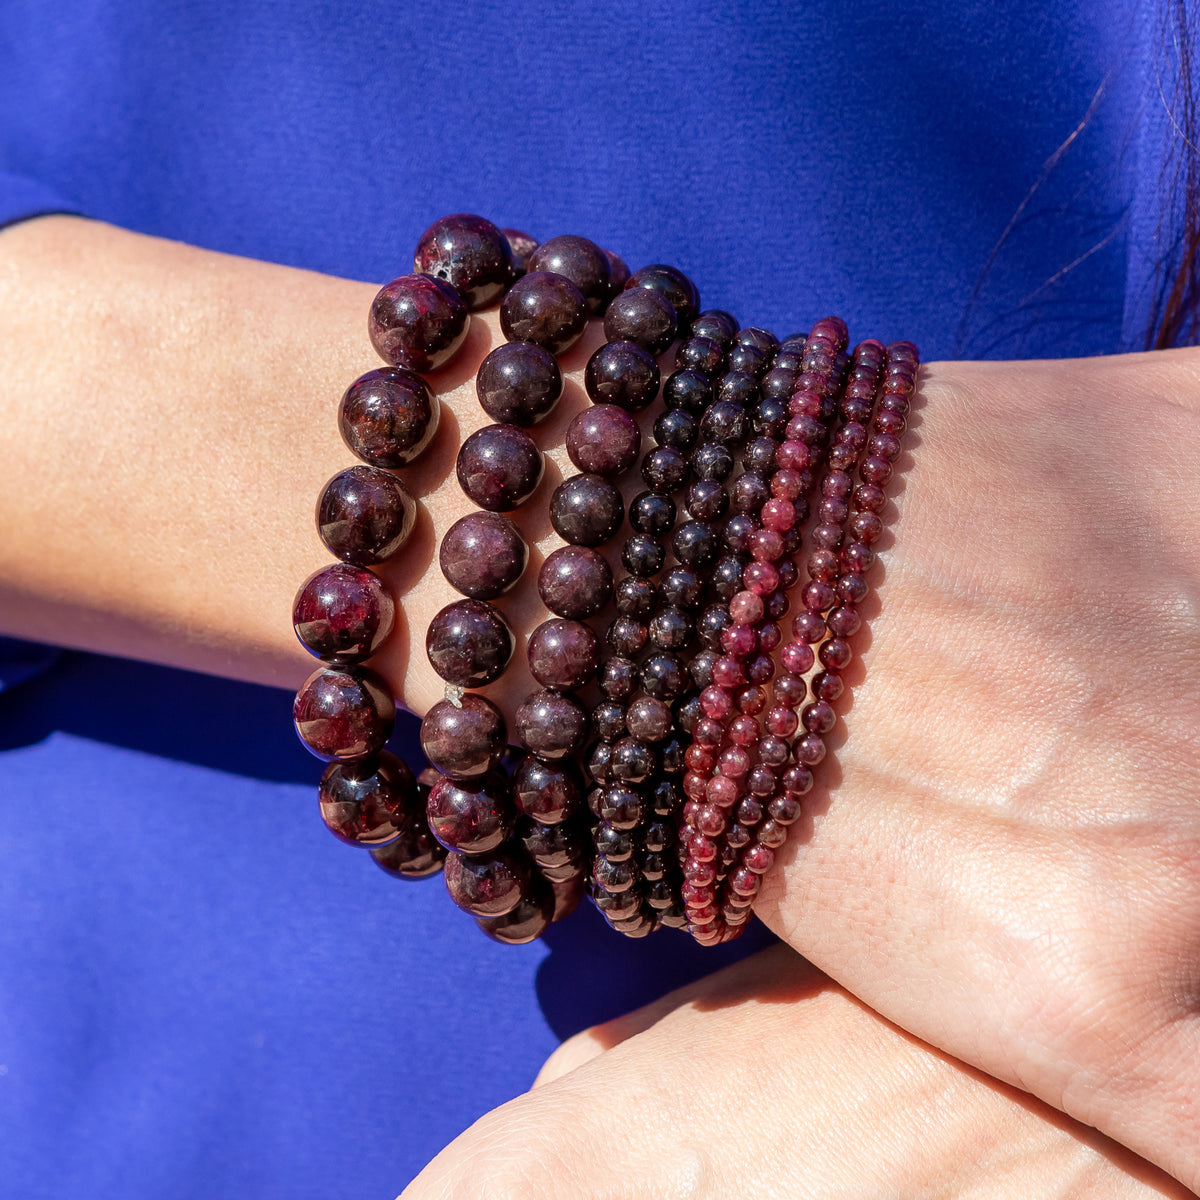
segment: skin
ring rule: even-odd
[[[1200,726],[1200,505],[1190,484],[1191,449],[1200,444],[1200,355],[1185,351],[1078,362],[928,365],[923,376],[888,523],[867,618],[827,764],[757,908],[767,924],[859,999],[911,1034],[1117,1139],[1196,1189],[1200,1184],[1196,1016],[1200,762],[1193,731]],[[0,233],[0,344],[9,347],[0,392],[6,434],[0,484],[0,626],[14,634],[292,687],[313,667],[287,628],[295,586],[326,559],[310,521],[322,483],[351,461],[332,420],[337,396],[376,360],[362,328],[375,287],[222,256],[69,218],[44,218]],[[498,336],[494,313],[476,316],[462,357],[431,381],[444,403],[442,428],[426,457],[404,476],[425,507],[412,543],[382,574],[402,603],[403,621],[377,662],[403,703],[420,713],[442,694],[415,635],[453,595],[432,564],[438,537],[468,506],[452,476],[456,446],[486,419],[473,396],[473,371]],[[560,445],[569,417],[586,403],[577,376],[602,335],[596,325],[562,363],[574,377],[560,412],[536,433],[552,464],[527,513],[541,515],[560,475],[573,472]],[[524,637],[545,615],[530,588],[501,604],[518,635],[518,659],[492,694],[510,714],[531,684],[519,665]],[[521,517],[538,558],[559,543],[542,515]]]

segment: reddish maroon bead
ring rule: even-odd
[[[782,706],[770,708],[764,719],[764,726],[771,735],[782,738],[789,738],[795,733],[798,726],[797,714],[790,708]]]
[[[507,239],[495,225],[483,218],[468,214],[455,214],[440,219],[427,229],[418,243],[414,257],[414,272],[433,276],[452,284],[470,309],[480,309],[497,300],[512,278],[513,270],[512,250]]]
[[[715,721],[722,721],[731,715],[734,707],[731,694],[725,687],[714,685],[704,689],[700,695],[700,703],[701,709],[705,716]]]
[[[798,762],[808,766],[816,765],[824,758],[826,751],[825,743],[819,735],[809,733],[798,739],[794,746],[794,753]]]
[[[859,604],[864,600],[870,588],[864,576],[855,572],[839,575],[836,586],[840,600],[846,604]]]
[[[910,401],[903,395],[884,395],[879,402],[880,412],[892,413],[902,418],[906,418],[910,411]],[[894,432],[901,432],[898,430],[890,430]]]
[[[828,473],[822,481],[821,490],[823,497],[845,500],[850,496],[853,489],[852,477],[846,472],[840,471]]]
[[[735,780],[721,775],[714,775],[708,779],[705,790],[705,800],[709,806],[728,808],[736,803],[740,793],[738,785]]]
[[[808,794],[812,789],[814,781],[812,773],[807,764],[797,763],[787,768],[783,775],[781,782],[788,796],[795,798]]]
[[[682,872],[685,879],[702,886],[716,881],[716,870],[714,864],[710,862],[703,862],[689,857],[683,864]]]
[[[722,742],[724,735],[724,727],[719,721],[705,717],[697,723],[693,731],[693,736],[695,743],[707,747],[718,747]]]
[[[717,843],[710,837],[700,833],[693,833],[687,836],[686,845],[687,855],[699,862],[711,862],[716,859],[718,851]]]
[[[643,268],[630,277],[625,286],[626,290],[636,287],[646,287],[658,291],[670,302],[677,313],[680,327],[688,329],[699,311],[699,294],[693,282],[684,274],[672,266],[661,264],[655,264]]]
[[[455,589],[476,600],[491,600],[510,590],[524,572],[528,559],[528,546],[512,521],[499,513],[477,512],[459,519],[444,535],[439,552],[439,562],[443,575]]]
[[[837,598],[835,590],[831,585],[820,580],[814,580],[804,587],[802,594],[802,600],[806,608],[812,613],[820,613],[833,606],[836,602]]]
[[[807,567],[811,579],[827,584],[834,583],[838,577],[839,567],[839,559],[833,551],[822,549],[817,549],[809,557]]]
[[[538,581],[539,594],[546,607],[559,616],[574,619],[584,619],[600,611],[611,599],[613,583],[611,570],[606,560],[594,550],[580,546],[566,546],[552,552],[545,560],[539,572]]]
[[[729,696],[729,689],[740,687],[746,682],[745,673],[740,659],[726,655],[719,658],[713,663],[711,673],[714,685],[725,691],[725,696],[731,700]],[[702,701],[702,711],[709,716],[718,717],[718,713],[709,711]],[[722,699],[721,704],[725,705],[726,701]]]
[[[748,747],[754,744],[760,736],[761,732],[758,722],[754,718],[740,714],[731,721],[728,732],[730,740],[735,744],[744,747]]]
[[[795,440],[786,440],[779,445],[776,455],[777,466],[784,470],[801,470],[807,468],[812,460],[812,452],[806,444]]]
[[[795,823],[802,814],[801,802],[792,796],[785,794],[781,794],[772,797],[768,802],[767,809],[771,817],[777,824],[785,827]]]
[[[707,793],[707,786],[708,778],[707,771],[702,772],[698,770],[688,770],[683,776],[683,789],[690,802],[696,802],[703,801]]]
[[[656,743],[665,740],[673,729],[673,719],[670,707],[662,700],[651,697],[640,697],[629,706],[626,717],[627,727],[633,737],[643,742]]]
[[[836,719],[833,709],[828,703],[821,699],[804,707],[801,714],[801,719],[805,729],[812,733],[823,735],[831,731],[834,726]]]
[[[755,874],[760,876],[766,874],[774,864],[774,852],[769,848],[761,844],[757,844],[752,846],[747,850],[743,860],[744,867]]]
[[[899,438],[893,433],[880,432],[872,436],[867,449],[871,455],[882,457],[892,463],[899,456],[901,445]]]
[[[842,549],[841,556],[843,564],[849,572],[865,574],[875,562],[875,553],[867,543],[855,541],[849,543]]]
[[[556,273],[534,269],[515,282],[501,302],[500,321],[503,333],[509,341],[530,341],[556,355],[563,353],[577,342],[586,328],[588,311],[583,295],[569,279]]]
[[[622,408],[612,404],[598,404],[582,411],[571,421],[566,434],[566,448],[571,461],[582,471],[607,476],[618,475],[633,465],[637,458],[641,442],[640,430],[634,418]]]
[[[400,829],[398,836],[383,846],[370,848],[370,853],[375,862],[390,875],[408,879],[421,879],[441,871],[447,851],[433,836],[422,812],[413,812]]]
[[[524,814],[543,824],[550,825],[561,823],[579,809],[582,796],[582,786],[576,767],[569,762],[548,762],[531,755],[524,757],[517,767],[512,778],[511,795],[516,807]]]
[[[695,825],[697,832],[708,838],[716,838],[725,832],[728,823],[724,812],[717,805],[707,805],[701,809],[696,818]]]
[[[826,631],[825,623],[819,613],[806,610],[795,618],[792,626],[794,637],[798,640],[809,643],[819,642],[825,635]],[[797,668],[787,666],[794,673],[803,673]]]
[[[480,366],[476,379],[476,389],[481,408],[497,422],[529,427],[537,424],[549,416],[557,405],[563,390],[562,376],[554,355],[531,342],[511,342],[499,345],[488,354]]]
[[[515,645],[512,633],[501,614],[489,603],[465,598],[441,609],[431,621],[426,636],[426,652],[430,663],[441,678],[452,684],[472,688],[484,686],[500,677],[510,661]]]
[[[788,500],[776,497],[764,503],[761,512],[761,519],[765,528],[779,532],[785,531],[792,528],[796,522],[796,513],[795,506]]]
[[[849,419],[839,430],[836,437],[837,442],[851,447],[856,451],[861,451],[866,442],[868,434],[864,424]]]
[[[878,434],[898,437],[905,432],[906,424],[904,415],[892,411],[888,409],[883,409],[875,416],[874,427]]]
[[[814,656],[811,646],[806,639],[797,638],[787,643],[781,652],[781,661],[786,670],[795,675],[803,675],[813,666]],[[804,618],[814,614],[802,614],[802,618],[797,618],[797,624]],[[824,632],[824,625],[822,621],[822,635]]]
[[[434,437],[439,424],[440,404],[420,375],[402,368],[387,367],[368,372],[355,381],[342,397],[338,413],[339,427],[344,441],[359,458],[372,465],[385,468],[403,467],[417,458]]]
[[[830,469],[848,472],[853,469],[857,459],[857,451],[851,446],[844,444],[836,444],[829,449],[828,462]]]
[[[786,674],[778,678],[774,683],[773,694],[776,703],[792,708],[797,707],[806,698],[807,690],[805,681],[802,677],[804,672]],[[811,660],[805,672],[812,666]]]
[[[516,508],[532,495],[541,479],[544,466],[542,454],[527,432],[512,425],[493,424],[479,429],[468,437],[459,451],[456,467],[457,478],[465,494],[481,508],[501,512]]]
[[[681,884],[680,895],[685,905],[689,907],[701,907],[714,902],[716,898],[715,887],[711,884],[702,884],[689,880]]]
[[[657,395],[660,382],[660,373],[653,355],[634,342],[626,341],[607,342],[593,353],[585,368],[585,389],[595,404],[613,404],[630,411],[638,411],[651,403]]]
[[[417,807],[416,781],[407,764],[393,754],[383,750],[377,758],[331,763],[322,776],[319,787],[319,800],[322,819],[334,835],[350,844],[379,846],[398,838]]]
[[[836,701],[844,691],[844,682],[840,674],[836,671],[822,671],[814,676],[812,683],[813,694],[816,699],[827,702]]]
[[[716,762],[716,752],[713,748],[700,746],[693,743],[685,752],[685,764],[691,771],[704,775],[710,773]]]
[[[744,588],[759,597],[767,596],[773,592],[779,587],[781,582],[779,570],[773,564],[757,561],[750,563],[743,569],[742,582]]]
[[[852,658],[852,649],[844,639],[838,638],[831,638],[822,644],[818,653],[821,662],[827,669],[841,671],[848,665]]]
[[[753,625],[762,619],[764,614],[764,606],[762,598],[754,592],[743,590],[735,595],[729,602],[729,608],[730,616],[737,625]]]
[[[773,850],[783,845],[787,839],[787,833],[785,825],[769,818],[759,826],[756,832],[758,844],[762,847]]]
[[[395,713],[394,700],[384,680],[374,672],[361,666],[323,668],[315,671],[300,688],[293,706],[294,723],[300,739],[315,756],[327,760],[347,761],[374,754],[382,749],[392,731]]]
[[[446,699],[435,704],[422,720],[420,734],[421,745],[429,761],[443,773],[457,780],[477,779],[497,767],[507,747],[507,729],[503,716],[495,705],[482,696],[469,692],[462,697],[460,706]]]
[[[394,603],[377,576],[362,568],[336,562],[312,574],[300,588],[293,606],[293,622],[299,640],[314,655],[331,662],[359,662],[374,653],[390,633],[394,618]]]
[[[513,910],[499,917],[477,918],[476,923],[482,931],[494,940],[506,945],[528,944],[542,935],[556,917],[559,901],[553,886],[535,878],[530,881],[528,891]],[[576,904],[582,892],[582,884],[563,885],[573,889]]]
[[[872,454],[865,459],[860,469],[860,474],[865,482],[881,485],[885,484],[891,477],[893,470],[890,462],[886,459]]]
[[[392,365],[423,373],[433,371],[445,365],[463,345],[469,328],[468,309],[462,298],[452,285],[428,275],[415,274],[401,277],[385,285],[376,296],[371,306],[368,330],[371,342],[384,361]]]
[[[732,873],[729,879],[729,889],[738,896],[751,897],[756,896],[761,886],[760,877],[746,867],[741,867]]]
[[[603,311],[612,292],[612,268],[609,258],[603,250],[587,238],[575,235],[560,235],[543,242],[531,255],[528,264],[528,271],[551,272],[569,279],[583,296],[589,313],[595,316]]]
[[[719,760],[719,768],[723,776],[736,780],[743,778],[750,771],[751,761],[749,754],[743,747],[735,745],[727,748],[721,753]]]
[[[853,607],[839,606],[832,609],[827,615],[826,620],[829,631],[835,638],[848,638],[858,631],[862,623],[858,613]]]
[[[513,261],[513,277],[517,278],[526,273],[528,269],[528,261],[533,252],[537,249],[538,243],[536,239],[527,233],[515,229],[505,228],[501,230],[509,243]]]
[[[808,487],[810,471],[805,467],[796,467],[789,469],[776,470],[770,481],[769,489],[773,497],[789,500],[793,504],[797,522],[801,521],[808,515],[807,500],[803,497]]]
[[[543,687],[566,691],[577,690],[591,680],[597,671],[599,660],[599,645],[596,636],[589,627],[577,621],[553,618],[538,626],[530,636],[527,649],[529,667],[534,677]]]
[[[760,656],[770,654],[778,647],[782,640],[782,631],[776,620],[768,619],[763,622],[757,627],[756,636],[756,646]],[[752,678],[753,682],[765,682],[773,672],[768,672],[765,676]],[[772,617],[777,610],[768,605],[767,613],[768,617]],[[780,594],[776,593],[769,599],[773,599]],[[747,668],[749,674],[749,662]]]
[[[606,541],[619,529],[625,515],[621,494],[613,484],[599,474],[579,474],[564,480],[555,490],[550,500],[549,513],[553,528],[567,543],[595,547]]]
[[[748,626],[735,624],[724,629],[721,634],[721,647],[729,655],[736,657],[744,658],[755,650],[755,637],[754,630]]]
[[[604,328],[606,338],[610,341],[633,341],[654,355],[661,355],[675,338],[678,328],[678,318],[674,308],[663,294],[648,288],[633,288],[615,296],[605,313]]]
[[[371,466],[359,465],[340,472],[325,485],[318,502],[316,517],[318,532],[325,545],[337,558],[362,566],[379,563],[393,556],[408,540],[416,519],[416,502],[398,478],[385,471]]]
[[[587,714],[579,703],[569,696],[548,690],[542,690],[529,695],[518,709],[515,718],[515,730],[518,741],[532,752],[543,758],[553,761],[578,754],[587,738],[588,725]]]
[[[508,837],[513,828],[514,816],[508,797],[506,780],[502,775],[494,774],[478,782],[462,786],[444,775],[433,785],[426,800],[426,814],[431,831],[446,848],[464,854],[486,854],[498,849]]]
[[[882,534],[882,522],[878,514],[867,512],[854,513],[850,523],[850,533],[856,540],[872,545]]]
[[[823,524],[843,524],[849,515],[849,506],[846,500],[826,498],[820,502],[817,511],[817,521]]]
[[[841,547],[844,539],[843,531],[840,526],[833,524],[819,524],[814,528],[812,536],[814,544],[818,548],[836,551]]]
[[[447,890],[455,905],[474,916],[485,918],[499,917],[516,909],[529,887],[531,871],[530,864],[523,854],[501,852],[490,857],[480,858],[457,854],[449,855],[443,868]]]

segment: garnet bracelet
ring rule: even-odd
[[[294,705],[295,728],[310,751],[329,762],[319,785],[320,813],[332,832],[402,879],[442,872],[452,900],[500,942],[526,943],[573,909],[586,892],[612,927],[631,937],[684,926],[704,945],[737,937],[824,757],[881,530],[886,486],[899,456],[919,359],[912,343],[863,341],[850,353],[845,323],[830,317],[782,341],[719,310],[701,311],[696,287],[678,269],[656,264],[632,274],[618,257],[580,236],[535,240],[468,214],[438,220],[417,243],[413,272],[382,287],[370,308],[369,337],[386,364],[352,382],[339,405],[340,433],[360,463],[333,476],[317,501],[317,533],[337,560],[303,583],[292,611],[299,641],[324,664],[302,685]],[[366,664],[391,632],[396,605],[371,567],[403,552],[417,509],[399,474],[427,448],[438,428],[439,402],[421,375],[447,365],[466,340],[470,312],[498,302],[505,341],[486,356],[475,380],[480,405],[492,421],[462,442],[455,474],[475,509],[446,531],[437,556],[445,580],[462,595],[430,621],[424,648],[446,691],[421,722],[421,746],[430,764],[417,775],[387,748],[396,706],[387,683]],[[508,513],[529,501],[544,474],[536,427],[554,411],[564,389],[559,357],[602,315],[606,342],[589,358],[583,379],[591,405],[570,422],[565,449],[576,471],[551,496],[549,520],[564,544],[547,556],[532,583],[548,613],[523,648],[538,687],[507,717],[486,694],[517,652],[517,639],[494,601],[523,583],[530,550]],[[663,380],[659,362],[674,345],[672,372]],[[641,482],[626,509],[620,483]]]

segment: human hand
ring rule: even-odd
[[[767,950],[617,1021],[586,1031],[566,1043],[549,1059],[532,1091],[484,1117],[440,1154],[403,1194],[402,1200],[463,1200],[486,1195],[491,1200],[596,1200],[632,1196],[645,1200],[727,1200],[729,1196],[907,1198],[956,1196],[957,1200],[1035,1200],[1084,1195],[1093,1200],[1188,1196],[1181,1186],[1100,1135],[924,1046],[873,1014],[784,946]]]

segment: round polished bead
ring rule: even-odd
[[[701,521],[686,521],[672,535],[672,548],[676,557],[681,563],[695,567],[705,567],[716,558],[720,545],[719,535],[711,523]]]
[[[392,599],[377,576],[363,568],[336,562],[312,574],[300,588],[293,606],[293,622],[299,641],[313,654],[327,661],[347,663],[358,662],[372,655],[388,636],[393,624],[395,607]]]
[[[395,755],[383,750],[378,757],[349,762],[333,762],[323,773],[318,790],[321,816],[328,828],[340,839],[350,844],[373,846],[383,845],[399,836],[417,806],[416,781],[409,767]]]
[[[824,634],[824,622],[820,622],[823,630],[811,639],[799,636],[785,644],[780,656],[784,668],[794,675],[803,675],[813,666],[814,654],[810,643],[819,639]],[[797,619],[797,623],[804,617],[813,614],[804,614]]]
[[[807,686],[802,675],[789,673],[782,675],[773,683],[773,695],[776,703],[794,708],[805,700],[807,693]]]
[[[580,471],[613,477],[628,469],[637,459],[641,443],[641,434],[636,421],[625,409],[614,404],[597,404],[577,414],[568,427],[566,435],[566,449],[571,460]]]
[[[440,404],[422,378],[414,372],[399,367],[386,367],[368,372],[355,381],[342,397],[338,413],[339,429],[346,444],[360,459],[374,466],[386,468],[403,467],[417,458],[434,437],[439,424]]]
[[[529,667],[535,679],[546,688],[566,691],[577,690],[593,678],[598,667],[599,648],[596,636],[589,627],[576,620],[553,618],[538,626],[530,636],[527,649]]]
[[[293,705],[293,718],[299,738],[316,757],[328,760],[346,761],[374,754],[381,750],[392,732],[395,714],[394,700],[384,680],[375,672],[360,666],[321,668],[308,677],[298,692]]]
[[[772,355],[757,345],[748,343],[738,343],[735,338],[735,343],[730,349],[728,355],[729,371],[750,375],[756,380],[761,379],[766,372],[772,360]]]
[[[693,321],[692,330],[696,335],[710,338],[724,348],[732,346],[739,327],[736,318],[731,314],[723,310],[706,310]]]
[[[677,314],[681,331],[688,328],[699,311],[699,294],[693,282],[675,267],[662,264],[655,264],[643,268],[630,277],[625,286],[627,290],[634,287],[647,287],[659,292],[671,303]]]
[[[551,523],[556,532],[568,543],[585,546],[597,546],[608,540],[619,528],[624,518],[624,509],[620,491],[600,474],[580,474],[564,480],[555,490],[551,498],[549,509]]]
[[[588,361],[585,371],[585,387],[590,398],[597,404],[613,404],[630,411],[638,411],[652,402],[657,395],[660,381],[659,369],[652,354],[632,341],[609,342],[597,349]]]
[[[853,607],[839,606],[830,610],[826,618],[827,627],[833,636],[839,638],[847,638],[856,633],[861,626],[861,618]]]
[[[539,938],[556,918],[560,901],[554,886],[532,877],[527,892],[511,911],[500,916],[475,919],[478,927],[492,939],[505,945],[518,945],[527,944]],[[566,885],[573,888],[575,904],[582,894],[582,885]]]
[[[554,273],[570,280],[583,296],[589,313],[595,315],[603,312],[612,291],[612,268],[609,258],[603,250],[587,238],[575,235],[560,235],[543,242],[530,256],[528,267],[530,271]]]
[[[382,359],[389,364],[422,373],[433,371],[448,363],[465,341],[469,327],[468,309],[462,297],[452,285],[429,275],[415,274],[401,277],[385,285],[376,296],[372,304],[368,325],[370,340]]]
[[[764,399],[781,400],[785,402],[789,399],[793,391],[797,375],[797,371],[784,365],[777,358],[776,365],[763,374],[760,381],[760,392]]]
[[[488,857],[471,857],[460,854],[450,854],[444,864],[444,878],[450,897],[458,907],[476,917],[491,918],[503,916],[517,908],[529,887],[531,874],[531,867],[526,855],[503,851]]]
[[[660,652],[649,657],[641,666],[640,679],[642,690],[649,695],[660,699],[673,700],[689,689],[690,677],[681,660],[671,652]]]
[[[861,477],[866,482],[880,486],[886,483],[891,477],[893,470],[891,463],[884,457],[876,455],[866,457],[860,468]]]
[[[850,534],[854,539],[872,545],[881,536],[883,527],[881,519],[877,514],[869,512],[854,513],[850,523]]]
[[[608,260],[611,272],[611,284],[610,295],[615,296],[622,292],[631,274],[629,267],[622,258],[610,250],[606,249],[603,252]]]
[[[756,472],[747,472],[738,477],[730,486],[731,505],[735,513],[742,515],[757,514],[770,498],[770,492],[766,480]]]
[[[505,228],[501,231],[509,243],[513,262],[513,279],[518,278],[528,270],[528,260],[537,247],[539,242],[531,235],[517,229]]]
[[[644,648],[649,638],[649,628],[642,622],[631,617],[621,616],[611,622],[605,636],[606,645],[619,656],[630,658],[636,657]]]
[[[719,381],[716,388],[717,403],[734,404],[745,413],[757,407],[761,397],[757,382],[752,375],[740,371],[728,370]],[[751,425],[748,416],[742,416],[742,429]],[[727,435],[719,439],[726,441],[736,441],[741,439]]]
[[[647,535],[638,534],[626,540],[622,549],[622,563],[627,571],[638,577],[649,577],[658,573],[663,567],[665,560],[665,549],[660,541]]]
[[[582,784],[575,766],[569,762],[549,762],[530,754],[521,760],[512,777],[511,794],[513,801],[520,812],[543,824],[551,825],[560,823],[574,814],[580,808],[582,797]]]
[[[340,472],[325,485],[318,502],[316,519],[319,534],[326,547],[339,559],[362,566],[379,563],[393,556],[408,540],[416,520],[416,502],[398,478],[373,466],[359,465]]]
[[[627,728],[632,736],[642,742],[649,743],[656,743],[665,739],[672,730],[673,722],[670,708],[664,701],[650,697],[640,697],[630,705],[626,718]]]
[[[673,528],[676,518],[676,507],[674,501],[668,496],[653,491],[640,493],[631,503],[629,513],[630,523],[637,532],[653,536],[660,536]]]
[[[577,620],[584,619],[600,611],[608,602],[612,594],[613,582],[611,570],[606,560],[594,550],[581,546],[566,546],[552,552],[544,561],[538,576],[538,591],[543,603],[556,615]]]
[[[628,341],[636,343],[653,355],[661,355],[675,338],[678,327],[678,318],[674,308],[663,293],[647,288],[633,288],[616,295],[609,305],[605,314],[604,325],[605,336],[610,341]]]
[[[641,910],[643,902],[642,891],[637,887],[631,885],[618,891],[608,891],[594,879],[591,886],[592,899],[596,907],[611,923],[636,917]]]
[[[663,599],[669,606],[689,610],[699,607],[705,598],[706,580],[704,573],[692,567],[681,564],[673,568],[665,574],[660,584],[660,591]]]
[[[822,737],[812,733],[808,733],[795,741],[793,752],[797,762],[811,767],[823,760],[826,752],[826,746]]]
[[[637,667],[632,661],[620,656],[613,656],[604,660],[599,671],[599,683],[601,690],[610,701],[627,701],[637,689],[638,683]]]
[[[440,219],[427,229],[418,243],[414,257],[414,272],[433,276],[453,285],[470,309],[480,309],[497,300],[511,280],[513,272],[512,250],[509,241],[495,225],[483,218],[468,214],[454,214]]]
[[[611,894],[619,894],[629,891],[637,881],[638,872],[630,861],[614,861],[598,854],[593,867],[593,880],[598,887]]]
[[[649,624],[649,639],[653,646],[660,650],[677,651],[686,647],[692,638],[692,621],[688,614],[681,609],[670,606],[655,614]]]
[[[827,669],[841,671],[848,665],[852,657],[852,649],[844,639],[838,638],[831,638],[822,644],[818,653],[821,662]]]
[[[605,742],[614,742],[624,735],[626,731],[625,717],[626,713],[625,706],[617,701],[604,700],[591,710],[590,718],[593,731]]]
[[[731,475],[735,465],[735,460],[730,448],[721,443],[712,442],[701,444],[692,452],[690,466],[697,479],[725,481]]]
[[[457,705],[449,700],[440,701],[430,709],[421,723],[420,740],[425,755],[438,770],[456,780],[480,778],[498,765],[507,745],[507,729],[503,716],[495,705],[482,696],[468,692]]]
[[[534,269],[516,281],[504,297],[500,307],[500,322],[503,333],[509,341],[527,341],[535,343],[554,355],[561,354],[577,342],[587,326],[588,310],[584,297],[574,283],[560,274]]]
[[[613,745],[609,766],[611,776],[620,783],[629,784],[638,784],[644,782],[654,771],[657,765],[656,757],[651,747],[635,737],[626,737],[619,740]]]
[[[723,517],[728,509],[729,495],[726,486],[718,480],[702,479],[694,482],[688,489],[686,500],[687,511],[693,518],[704,521],[712,521]]]
[[[477,512],[459,519],[444,535],[439,551],[439,562],[443,575],[454,588],[473,599],[491,600],[507,592],[523,574],[528,560],[528,546],[512,521],[499,513]]]
[[[384,845],[370,848],[371,857],[387,874],[406,879],[421,879],[440,872],[448,851],[433,837],[422,811],[412,813],[395,838]]]
[[[742,449],[741,460],[746,470],[763,477],[771,475],[775,468],[776,439],[767,436],[759,435],[749,440]]]
[[[836,589],[839,597],[845,604],[859,604],[864,600],[869,590],[869,586],[864,576],[854,571],[840,575],[837,580]]]
[[[576,822],[563,822],[547,824],[526,818],[518,824],[517,834],[525,848],[539,867],[555,869],[581,861],[586,851],[586,839]]]
[[[459,451],[456,466],[457,478],[465,494],[481,508],[501,512],[516,508],[531,496],[541,479],[544,467],[542,454],[528,434],[514,425],[494,424],[479,429],[468,437]]]
[[[681,409],[698,418],[713,401],[713,386],[711,381],[703,372],[689,368],[682,368],[673,372],[667,379],[663,389],[663,401],[668,410]]]
[[[696,417],[684,409],[677,408],[667,410],[656,419],[653,430],[655,441],[660,445],[667,445],[683,451],[690,450],[695,444],[699,435],[700,424]]]
[[[554,355],[532,342],[510,342],[498,346],[489,353],[480,366],[476,379],[477,396],[483,409],[497,422],[527,427],[535,425],[551,414],[562,395],[563,385],[561,373]]]
[[[598,815],[600,819],[618,829],[629,830],[636,828],[644,818],[645,804],[638,791],[623,784],[616,784],[603,790],[600,798]]]
[[[499,678],[509,663],[515,646],[513,635],[500,613],[487,602],[464,598],[441,609],[430,622],[426,637],[426,652],[431,665],[441,678],[454,685],[471,688],[481,687]]]
[[[653,582],[644,578],[628,576],[619,581],[615,587],[614,600],[618,613],[640,622],[645,622],[653,615],[658,597],[658,590]]]
[[[501,775],[494,774],[481,781],[464,786],[443,775],[433,786],[426,800],[426,814],[431,831],[446,848],[462,854],[486,854],[498,849],[508,837],[513,827],[514,815],[507,793],[506,779]]]
[[[575,755],[582,749],[587,737],[588,719],[584,708],[570,696],[546,689],[533,693],[518,708],[515,718],[515,730],[518,741],[530,751],[542,758],[553,761]]]
[[[692,336],[680,344],[676,351],[675,360],[676,370],[694,370],[715,381],[725,367],[724,351],[718,343],[702,336]]]
[[[868,544],[856,541],[851,541],[842,550],[842,562],[849,573],[865,574],[875,562],[875,553]]]
[[[801,713],[801,720],[805,729],[811,733],[820,734],[826,734],[833,729],[836,719],[833,709],[828,703],[822,700],[818,700],[804,707]],[[790,736],[790,732],[783,736]]]

